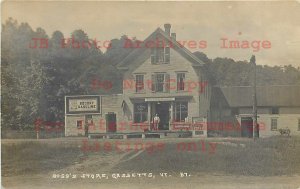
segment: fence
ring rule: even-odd
[[[36,139],[37,137],[37,132],[35,131],[25,131],[7,130],[2,130],[1,133],[1,138],[4,139]],[[39,134],[39,138],[43,139],[44,138],[57,138],[64,137],[64,131],[52,131],[50,132],[46,130],[40,130],[38,136]]]

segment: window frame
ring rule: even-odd
[[[277,131],[278,129],[278,118],[271,118],[271,131]],[[276,125],[273,124],[276,123]],[[275,121],[277,122],[272,122]],[[274,128],[275,127],[277,128]]]
[[[182,72],[178,72],[177,74],[176,72],[176,77],[177,91],[185,91],[185,85],[186,73]],[[181,85],[182,84],[178,84],[181,83],[179,81],[179,77],[180,79],[179,75],[183,75],[183,89],[180,89]]]
[[[134,103],[133,118],[133,122],[136,123],[145,123],[143,122],[148,121],[148,104],[144,102],[137,102],[139,103]],[[137,111],[137,107],[136,106],[140,104],[145,105],[145,111]],[[136,120],[136,115],[139,115],[140,117],[139,121]],[[143,120],[143,115],[145,118],[145,120]]]
[[[166,47],[159,47],[151,48],[151,53],[150,60],[151,64],[157,65],[164,64],[169,64],[170,62],[170,47],[168,46],[164,46]],[[163,59],[161,60],[160,61],[160,56]]]
[[[145,84],[144,77],[145,79],[144,74],[136,74],[135,77],[135,92],[137,93],[141,93],[145,92]],[[142,77],[142,84],[139,84],[138,79],[138,77]],[[142,87],[140,90],[139,87],[142,86]]]
[[[155,86],[156,84],[155,88],[155,92],[164,92],[165,77],[165,74],[163,73],[159,73],[155,74]],[[159,81],[159,78],[158,76],[162,76],[160,79],[162,79],[162,81]],[[159,88],[163,89],[160,91],[158,91],[158,87]]]
[[[170,85],[170,74],[168,73],[152,73],[151,77],[152,79],[152,92],[155,93],[169,93]],[[163,82],[158,82],[158,76],[161,75],[163,76]],[[157,89],[159,88],[158,85],[162,85],[162,90],[158,91]]]
[[[174,105],[173,114],[173,118],[175,122],[185,122],[185,119],[187,116],[188,118],[188,102],[186,101],[177,101],[179,102],[175,102]],[[182,108],[182,104],[186,105],[186,111],[183,111]],[[177,113],[177,107],[179,104],[179,119],[178,119],[177,115],[178,111]],[[186,115],[184,118],[184,114],[186,114]]]
[[[76,123],[77,129],[83,129],[84,124],[84,120],[77,120]],[[79,125],[79,123],[80,123],[80,124]]]

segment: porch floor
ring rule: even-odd
[[[90,133],[88,134],[88,138],[92,139],[93,138],[112,139],[122,139],[139,138],[143,138],[141,139],[148,138],[183,138],[192,137],[192,131],[170,131],[163,130],[159,131],[155,131],[139,132],[135,132],[125,133],[121,132],[111,133]]]

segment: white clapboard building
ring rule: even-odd
[[[183,46],[176,41],[176,34],[171,32],[171,24],[164,24],[165,30],[158,28],[151,34],[137,47],[133,46],[134,50],[116,66],[121,71],[123,78],[123,89],[121,94],[103,95],[65,96],[65,136],[83,136],[88,134],[111,133],[140,133],[152,131],[159,132],[193,131],[192,135],[202,137],[218,135],[222,136],[229,135],[252,137],[242,129],[228,132],[222,126],[214,129],[210,127],[215,124],[222,125],[228,122],[234,126],[249,124],[252,120],[251,115],[252,98],[251,87],[213,87],[213,80],[203,62]],[[279,133],[277,129],[283,127],[288,127],[292,130],[292,134],[299,134],[300,114],[299,86],[279,87],[267,86],[269,87],[258,87],[258,107],[259,121],[264,122],[266,130],[260,132],[260,136],[271,136]],[[153,119],[157,115],[160,119],[156,129]]]

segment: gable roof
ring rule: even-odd
[[[161,28],[157,28],[156,30],[143,41],[143,45],[144,44],[148,41],[153,41],[155,40],[157,35],[161,35],[164,39],[173,44],[173,49],[177,50],[180,54],[191,62],[193,66],[201,66],[205,64],[204,62],[199,59],[187,49],[176,41],[176,40],[166,34]],[[142,46],[144,47],[137,48],[134,50],[119,63],[117,64],[117,68],[120,69],[126,69],[126,68],[130,63],[133,60],[143,52],[150,47],[146,47]]]
[[[270,107],[274,106],[283,107],[293,107],[300,106],[300,85],[274,85],[270,86],[257,86],[256,90],[257,98],[257,106],[261,106]],[[214,87],[214,91],[217,95],[214,101],[220,100],[222,94],[229,107],[248,107],[253,105],[253,86],[236,86],[234,87]]]

